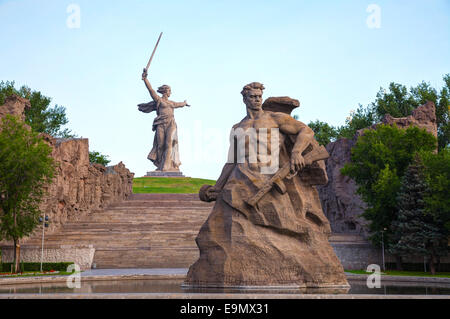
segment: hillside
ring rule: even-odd
[[[207,184],[214,185],[216,181],[206,179],[183,177],[173,177],[169,178],[153,177],[142,177],[138,178],[134,178],[133,183],[133,193],[137,194],[140,193],[176,193],[193,194],[198,192],[202,185]]]

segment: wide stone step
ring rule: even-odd
[[[137,194],[134,194],[130,195],[128,199],[129,201],[136,200],[155,200],[153,199],[162,200],[195,200],[200,201],[199,199],[199,195],[195,193],[194,194],[168,193],[141,193]]]
[[[75,222],[69,222],[64,225],[69,225],[91,221],[95,222],[100,221],[108,221],[122,219],[122,221],[132,222],[135,221],[165,221],[184,219],[201,219],[209,215],[211,209],[206,209],[200,210],[198,209],[193,212],[184,210],[176,211],[168,211],[160,212],[156,211],[152,212],[148,211],[143,212],[123,211],[117,213],[107,212],[100,214],[88,216],[81,218]]]
[[[159,202],[155,203],[151,202],[144,202],[142,203],[132,203],[125,205],[122,204],[120,205],[110,207],[108,208],[112,210],[119,209],[124,209],[122,208],[129,209],[134,207],[139,208],[143,208],[143,209],[151,207],[155,209],[161,209],[165,208],[170,209],[170,208],[175,209],[180,208],[178,209],[195,208],[202,208],[211,207],[213,206],[205,205],[201,205],[197,203],[183,202],[172,202],[174,203],[166,202]]]
[[[197,247],[185,247],[180,249],[168,248],[152,249],[148,250],[144,249],[122,250],[96,250],[94,257],[94,263],[96,264],[96,268],[101,268],[105,269],[112,268],[187,268],[197,260],[199,256],[199,253]]]
[[[84,226],[63,229],[61,233],[55,233],[50,235],[46,235],[45,238],[52,238],[52,236],[56,236],[64,234],[78,234],[101,233],[118,231],[125,232],[133,232],[140,231],[144,232],[163,231],[183,231],[193,227],[198,231],[201,226],[196,223],[187,223],[184,225],[169,225],[166,223],[162,224],[138,225],[140,224],[132,225],[132,224],[120,226],[120,225],[107,225],[99,227],[91,226]]]
[[[94,262],[98,268],[187,268],[197,259],[199,254],[195,239],[201,226],[207,218],[214,204],[201,202],[196,194],[134,194],[127,200],[110,206],[103,210],[99,210],[83,216],[76,221],[72,221],[67,223],[55,233],[45,234],[45,247],[56,247],[60,245],[70,245],[74,246],[91,245],[96,249]],[[41,241],[40,233],[36,233],[35,237],[28,240],[26,244],[40,246]]]
[[[165,240],[163,241],[172,240],[181,240],[185,238],[191,238],[198,233],[198,230],[180,230],[178,231],[161,231],[133,232],[125,233],[118,231],[100,233],[102,232],[92,233],[94,232],[83,234],[65,234],[50,236],[45,239],[45,242],[58,241],[63,241],[76,240],[82,241],[97,240],[118,242],[120,243],[124,241],[131,242],[137,242],[141,240]],[[27,244],[31,243],[33,241],[29,241]],[[96,246],[96,243],[91,243],[95,246]],[[34,242],[40,243],[38,240]]]
[[[343,233],[343,234],[338,233],[334,233],[329,237],[329,241],[335,243],[346,243],[350,244],[354,243],[355,244],[368,243],[368,242],[365,238],[360,235],[354,234],[348,234]]]

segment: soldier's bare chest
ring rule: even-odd
[[[279,124],[269,115],[265,114],[261,116],[256,118],[249,118],[244,120],[240,123],[238,127],[244,129],[242,130],[253,129],[259,130],[261,129],[265,129],[269,130],[275,128],[279,128]]]

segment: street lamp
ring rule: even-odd
[[[385,262],[384,245],[384,231],[388,230],[386,229],[388,228],[383,228],[382,232],[381,230],[382,244],[382,258],[383,268],[383,272],[385,272]]]
[[[43,259],[44,245],[44,241],[45,233],[44,230],[46,229],[44,228],[49,226],[49,218],[46,214],[45,217],[39,217],[39,222],[43,224],[42,227],[42,237],[41,252],[41,256],[40,271],[42,274],[43,270]]]
[[[427,272],[426,261],[426,257],[424,254],[424,272],[426,273]],[[424,249],[425,251],[426,244],[425,246],[425,242],[423,243]]]

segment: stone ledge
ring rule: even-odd
[[[162,274],[158,275],[138,274],[131,275],[110,275],[88,276],[81,276],[81,281],[103,281],[126,280],[164,280],[183,279],[187,276],[183,274]],[[0,278],[0,286],[17,285],[19,284],[56,283],[66,282],[69,275],[62,276],[46,276],[34,277],[26,278],[28,277],[10,278]]]
[[[95,252],[95,248],[91,245],[74,246],[68,245],[60,245],[56,246],[44,246],[43,262],[73,262],[79,266],[81,270],[91,269]],[[22,244],[20,254],[21,262],[41,262],[41,253],[42,249],[41,246],[33,245],[27,246]],[[14,250],[12,246],[6,247],[1,247],[2,255],[2,262],[13,262],[14,258]]]
[[[345,295],[325,294],[321,295],[295,294],[250,294],[204,293],[118,293],[79,294],[8,294],[0,295],[0,299],[255,299],[259,300],[264,299],[450,299],[449,295],[361,295],[349,294]]]
[[[100,275],[89,275],[85,276],[81,275],[81,281],[101,281],[124,280],[137,280],[135,279],[146,280],[185,279],[187,274],[181,273],[171,273],[149,274],[144,274],[134,273],[136,274],[110,275],[106,274]],[[37,283],[49,283],[66,282],[68,275],[64,276],[50,276],[32,277],[10,278],[0,278],[0,285],[32,284]],[[435,283],[447,285],[450,285],[450,278],[423,277],[405,276],[383,276],[381,278],[382,281],[407,282],[414,283]],[[368,276],[369,275],[351,274],[346,272],[347,279],[353,281],[366,281]]]
[[[185,177],[181,171],[150,171],[152,172],[147,172],[145,176],[143,177]]]
[[[403,282],[426,283],[435,283],[446,284],[450,285],[450,278],[434,277],[427,277],[405,276],[399,276],[385,275],[381,275],[381,281],[388,281]],[[348,279],[351,280],[367,280],[367,279],[369,275],[359,274],[346,273]]]
[[[75,249],[90,248],[94,248],[92,244],[90,245],[60,245],[44,244],[44,251],[47,249]],[[21,249],[42,249],[42,245],[30,244],[26,244],[26,243],[20,245],[21,251],[23,250]],[[12,245],[2,245],[4,246],[0,246],[0,250],[7,249],[12,249]]]

